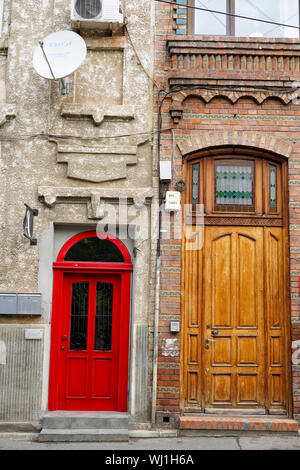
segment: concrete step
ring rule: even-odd
[[[124,429],[88,429],[43,429],[42,430],[39,436],[39,441],[42,442],[125,442],[129,440],[128,430]]]
[[[128,413],[108,412],[88,412],[57,411],[53,412],[48,412],[44,415],[42,423],[43,429],[116,429],[124,429],[128,430],[129,418]]]
[[[42,429],[39,436],[40,442],[103,442],[128,441],[129,437],[128,429],[129,421],[129,417],[128,413],[110,412],[93,412],[59,411],[45,413],[42,422]]]
[[[268,416],[261,417],[239,416],[227,416],[205,415],[186,415],[180,417],[180,434],[184,436],[184,431],[199,430],[240,431],[281,432],[298,433],[298,423],[296,420],[277,417],[276,418]]]

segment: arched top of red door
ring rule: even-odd
[[[116,262],[105,260],[106,265],[117,266],[125,266],[129,269],[132,269],[131,258],[129,253],[122,241],[110,234],[105,232],[87,231],[78,234],[74,236],[69,240],[65,244],[61,249],[58,255],[56,263],[54,263],[54,267],[58,267],[57,265],[65,264],[64,265],[70,264],[70,260],[66,260],[67,255],[74,246],[78,244],[82,241],[86,239],[92,240],[93,238],[102,240],[107,241],[113,245],[114,253],[119,253],[119,258]],[[73,265],[75,261],[76,264],[85,265],[104,264],[99,260],[90,260],[81,262],[78,258],[78,261],[74,259],[71,262]]]

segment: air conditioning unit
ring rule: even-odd
[[[71,0],[71,18],[72,26],[77,28],[84,29],[84,28],[91,29],[106,30],[117,29],[123,25],[124,19],[123,15],[120,10],[120,0]]]

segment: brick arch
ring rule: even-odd
[[[251,98],[258,106],[270,98],[276,99],[283,104],[289,104],[294,96],[294,92],[287,93],[274,91],[268,91],[267,93],[260,91],[252,91],[248,90],[242,91],[214,90],[207,90],[199,88],[200,89],[186,90],[181,90],[172,94],[172,102],[169,111],[174,123],[178,124],[183,115],[183,107],[185,100],[191,97],[197,97],[207,104],[217,97],[227,98],[233,105],[238,102],[242,98]]]
[[[231,146],[236,146],[259,149],[264,151],[271,152],[284,157],[289,158],[293,149],[293,144],[288,143],[276,137],[258,133],[246,132],[234,132],[203,132],[201,135],[182,138],[177,141],[177,145],[183,157],[192,153],[211,148]]]

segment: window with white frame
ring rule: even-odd
[[[300,0],[193,0],[191,5],[202,9],[193,9],[191,16],[192,26],[192,31],[194,34],[209,35],[223,35],[243,37],[289,38],[295,38],[299,37],[299,11]],[[215,12],[218,11],[229,14],[230,15],[219,14]],[[271,23],[279,23],[287,26],[281,26]],[[240,18],[238,16],[248,17],[252,19]],[[214,12],[204,10],[214,10]]]

